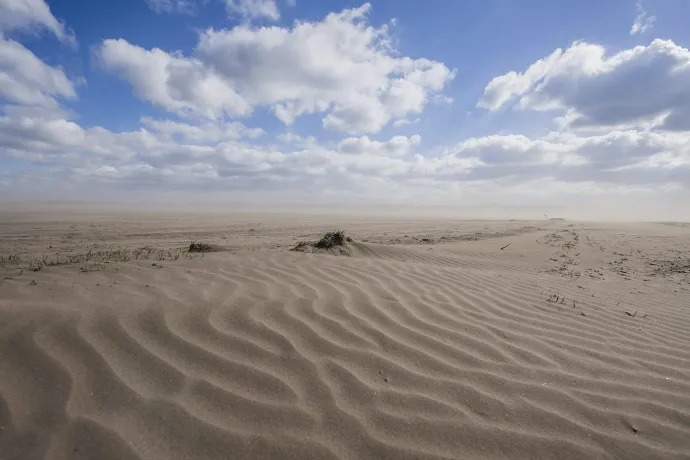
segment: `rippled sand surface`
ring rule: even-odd
[[[390,459],[690,459],[690,227],[679,225],[648,224],[622,225],[558,222],[345,221],[259,217],[36,216],[4,215],[0,227],[0,446],[2,460],[45,459]],[[29,259],[94,251],[150,247],[173,251],[192,240],[212,242],[220,251],[198,257],[156,258],[30,268]],[[347,256],[290,252],[287,248],[340,226],[354,239]]]

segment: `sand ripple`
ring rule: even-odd
[[[623,297],[627,309],[652,309],[641,300],[613,286],[593,297],[553,276],[546,276],[523,258],[459,250],[438,254],[423,247],[397,247],[356,243],[352,258],[290,253],[216,256],[162,268],[123,266],[116,272],[81,275],[60,267],[44,274],[37,289],[18,282],[4,283],[0,306],[0,459],[149,459],[292,458],[296,459],[435,458],[557,458],[690,459],[690,331],[687,296],[666,295],[649,318],[629,318],[612,306]],[[544,291],[557,292],[569,300],[556,305],[544,300]]]

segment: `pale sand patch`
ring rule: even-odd
[[[245,214],[219,215],[60,215],[42,214],[3,214],[0,223],[0,343],[0,459],[135,459],[308,458],[675,459],[690,458],[690,230],[683,225],[494,221],[386,220]],[[348,256],[291,252],[288,248],[341,227],[353,238]],[[111,251],[111,259],[41,268],[34,272],[27,261],[55,259],[89,252]],[[192,241],[208,242],[223,250],[201,256],[168,258]],[[160,261],[155,254],[133,260],[132,252],[144,246],[165,253]],[[112,251],[127,251],[130,257],[112,256]]]

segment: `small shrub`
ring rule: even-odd
[[[321,249],[330,249],[337,246],[342,246],[347,242],[344,231],[338,230],[339,231],[330,232],[326,233],[323,238],[314,244],[314,247]]]
[[[188,252],[191,253],[199,253],[210,252],[214,250],[214,249],[212,245],[208,243],[193,242],[189,244]]]

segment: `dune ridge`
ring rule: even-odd
[[[585,269],[619,257],[585,242],[596,237],[613,247],[615,238],[598,230],[570,229],[560,222],[533,229],[479,241],[402,245],[354,242],[350,258],[280,251],[225,253],[161,264],[128,263],[83,275],[71,267],[54,267],[31,275],[34,286],[23,277],[0,281],[0,459],[161,459],[284,458],[304,459],[427,458],[690,459],[690,297],[685,284],[650,278],[641,262],[624,274],[606,270],[604,280],[585,276]],[[573,279],[549,271],[555,262],[570,257],[581,274]],[[564,243],[547,235],[561,231],[576,242],[565,257],[558,257]]]

